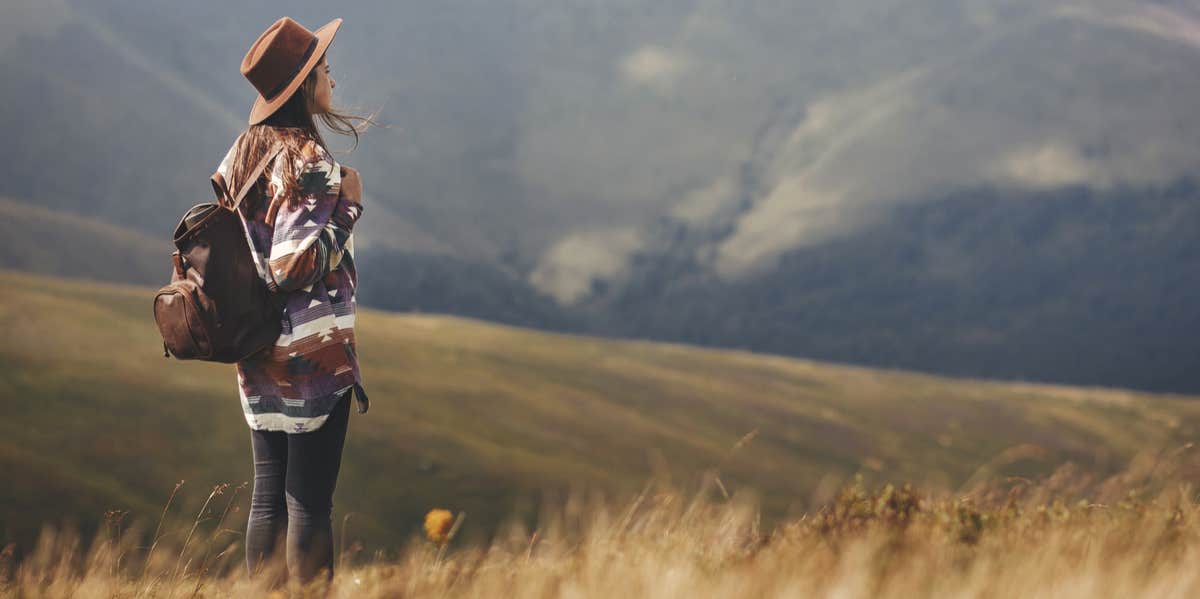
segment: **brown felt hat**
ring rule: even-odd
[[[342,23],[342,18],[337,18],[312,33],[291,18],[283,17],[270,26],[252,45],[242,61],[241,72],[259,93],[249,117],[249,125],[258,124],[282,106],[297,90],[328,48]]]

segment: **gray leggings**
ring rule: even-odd
[[[277,431],[251,431],[254,465],[254,483],[245,539],[247,568],[252,576],[274,555],[279,540],[286,535],[286,565],[291,578],[307,582],[324,570],[327,577],[333,578],[333,552],[331,519],[332,499],[338,475],[349,416],[350,392],[346,392],[322,426],[312,432],[293,434]]]

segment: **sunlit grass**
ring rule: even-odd
[[[1171,451],[1140,454],[1120,475],[1094,480],[1068,464],[1040,480],[1002,479],[983,481],[962,494],[933,494],[905,485],[847,485],[827,505],[766,528],[752,497],[736,494],[728,499],[714,486],[689,495],[655,481],[634,497],[619,501],[578,494],[543,511],[532,528],[514,520],[489,542],[446,546],[456,518],[447,510],[432,510],[426,520],[429,539],[413,536],[397,555],[344,556],[331,586],[291,584],[297,595],[348,597],[955,597],[1189,597],[1200,591],[1200,502],[1189,480],[1200,466],[1186,446]],[[130,597],[263,596],[271,592],[267,575],[249,579],[240,565],[239,537],[225,528],[231,489],[215,488],[209,503],[181,539],[156,532],[150,549],[138,545],[141,537],[112,520],[86,548],[76,536],[46,532],[35,550],[18,563],[9,555],[0,567],[0,593],[26,597]]]

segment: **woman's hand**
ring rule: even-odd
[[[349,201],[357,203],[361,203],[362,199],[362,185],[358,170],[341,164],[341,196]]]

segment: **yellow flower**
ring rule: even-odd
[[[450,511],[443,509],[433,509],[426,514],[424,526],[427,538],[431,541],[440,546],[446,543],[454,521],[454,516]]]

